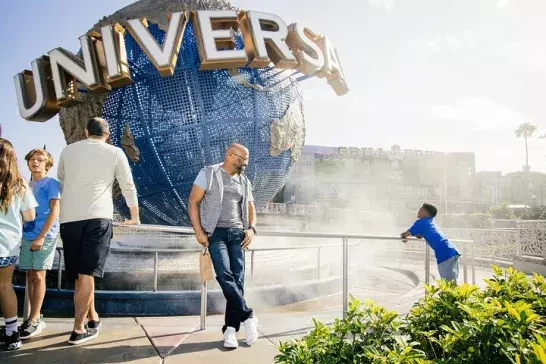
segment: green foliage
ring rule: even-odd
[[[497,219],[514,219],[515,217],[513,210],[509,208],[507,204],[499,204],[501,205],[496,205],[491,207],[489,213],[495,217]]]
[[[441,280],[437,287],[427,285],[425,297],[417,302],[406,317],[401,318],[394,312],[388,311],[371,302],[362,303],[352,298],[346,320],[338,320],[330,327],[315,320],[315,329],[301,339],[279,344],[280,354],[274,359],[280,364],[343,363],[440,363],[445,364],[472,363],[487,364],[546,363],[546,285],[544,277],[536,274],[530,277],[511,268],[503,270],[494,266],[494,277],[486,281],[487,287],[482,290],[475,286],[466,284],[458,286]]]
[[[521,216],[517,216],[515,217],[524,220],[546,220],[546,207],[544,206],[538,206],[540,207],[535,207],[526,209],[519,214]]]
[[[346,169],[346,161],[342,159],[340,160],[331,160],[325,159],[327,160],[317,160],[315,163],[315,173],[320,174],[335,174],[333,175],[339,174],[340,171]]]
[[[517,138],[521,138],[522,137],[526,139],[529,137],[533,136],[534,132],[537,130],[537,126],[529,123],[522,123],[524,124],[520,124],[517,130],[515,130],[515,134]]]
[[[276,363],[297,363],[301,364],[322,363],[334,364],[339,363],[426,363],[423,352],[415,348],[416,344],[399,334],[402,321],[396,312],[389,311],[369,301],[364,304],[355,299],[351,299],[347,315],[345,320],[336,320],[331,328],[315,320],[314,321],[315,328],[304,338],[286,343],[279,343],[280,354],[276,357]]]

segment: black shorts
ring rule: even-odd
[[[104,268],[110,249],[110,243],[113,236],[112,221],[109,219],[91,219],[65,223],[60,224],[60,234],[63,244],[66,277],[69,282],[73,282],[80,274],[103,278],[104,273]]]

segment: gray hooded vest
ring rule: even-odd
[[[201,224],[206,233],[211,236],[216,228],[221,214],[224,188],[223,183],[222,173],[220,169],[222,163],[208,166],[203,168],[206,177],[207,185],[205,194],[199,206]],[[245,175],[241,174],[241,180],[244,186],[243,191],[243,199],[241,208],[242,214],[243,226],[245,230],[249,228],[248,208],[249,204],[248,198],[251,191],[251,183]]]

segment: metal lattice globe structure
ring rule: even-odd
[[[186,27],[174,75],[162,78],[139,46],[129,35],[125,35],[126,47],[134,83],[112,91],[102,100],[102,115],[110,124],[112,143],[127,150],[126,142],[128,130],[133,150],[137,150],[138,157],[129,161],[138,191],[142,223],[177,225],[190,225],[187,203],[194,179],[203,166],[222,162],[226,148],[232,143],[237,142],[248,147],[251,157],[246,172],[253,184],[255,200],[258,207],[263,206],[281,189],[288,177],[294,155],[290,148],[271,155],[271,124],[284,118],[290,108],[297,113],[291,112],[292,124],[304,128],[301,90],[291,71],[272,68],[258,69],[244,68],[238,70],[239,75],[235,77],[227,70],[199,71],[200,60],[193,26],[190,21]],[[161,45],[165,34],[158,24],[150,23],[149,29]],[[128,214],[123,198],[117,198],[116,208],[123,216]],[[237,37],[236,48],[243,49],[242,39]],[[66,136],[66,122],[61,121]]]

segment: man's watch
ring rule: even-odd
[[[254,226],[250,226],[249,229],[253,230],[254,234],[257,234],[257,231]]]

